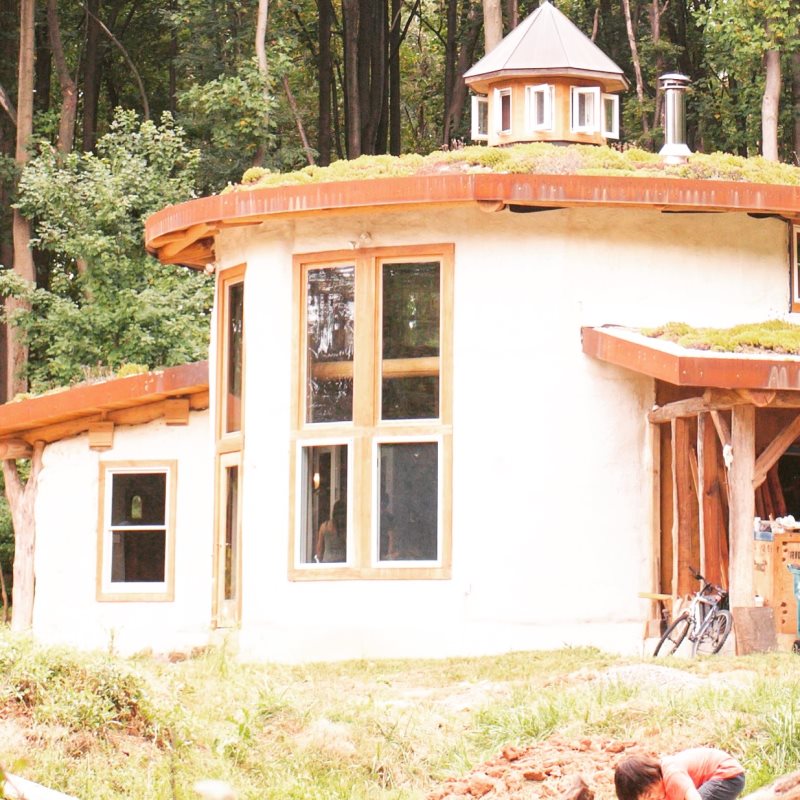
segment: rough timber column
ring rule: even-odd
[[[751,405],[739,405],[732,408],[732,420],[731,441],[733,460],[729,471],[730,493],[729,535],[730,541],[730,579],[729,586],[731,607],[751,607],[753,603],[753,567],[754,555],[753,522],[755,511],[755,499],[753,483],[755,467],[755,407]]]

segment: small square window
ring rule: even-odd
[[[571,87],[571,126],[574,133],[596,133],[598,129],[600,98],[600,91],[598,87]]]
[[[488,99],[486,96],[472,95],[471,102],[472,115],[471,138],[474,141],[481,141],[487,139],[489,130],[488,107]]]
[[[103,515],[100,543],[100,599],[146,599],[171,600],[173,593],[172,583],[174,538],[171,522],[175,504],[175,467],[167,465],[156,467],[118,467],[102,465],[101,484],[103,488]]]
[[[526,127],[528,131],[543,130],[552,130],[553,124],[553,85],[542,84],[526,87]]]
[[[602,100],[603,126],[602,133],[607,138],[619,139],[619,96],[612,94],[602,94]]]
[[[495,128],[498,133],[510,133],[512,125],[512,103],[511,88],[495,90],[494,98],[495,104],[494,112],[495,122]]]

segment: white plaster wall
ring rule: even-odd
[[[208,411],[192,412],[187,426],[168,426],[161,420],[137,426],[116,426],[113,448],[103,451],[90,450],[86,434],[46,446],[36,501],[36,589],[34,613],[34,635],[42,641],[86,648],[112,648],[124,654],[149,648],[160,652],[207,643],[210,617],[213,497],[213,466]],[[177,498],[175,544],[175,596],[173,602],[97,602],[96,597],[96,569],[99,503],[98,490],[100,463],[105,461],[177,459]]]
[[[218,249],[221,268],[247,262],[245,309],[247,358],[245,430],[242,653],[280,660],[484,653],[568,643],[589,643],[639,653],[645,606],[636,593],[652,587],[652,479],[646,413],[653,403],[653,381],[585,357],[581,350],[580,326],[602,324],[653,325],[672,320],[715,326],[784,315],[789,303],[786,226],[775,220],[755,220],[743,214],[670,215],[638,210],[574,209],[526,214],[488,214],[468,208],[274,221],[222,235]],[[345,248],[368,232],[373,246],[455,242],[454,373],[453,562],[452,580],[288,582],[290,405],[292,331],[291,254]]]

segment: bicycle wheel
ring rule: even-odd
[[[690,626],[690,620],[688,612],[685,612],[676,619],[670,625],[657,644],[653,654],[655,656],[666,656],[674,654],[680,646],[688,633]]]
[[[692,655],[708,655],[718,653],[727,639],[732,629],[732,617],[730,611],[717,609],[709,621],[708,619],[701,629],[697,638],[693,643]]]

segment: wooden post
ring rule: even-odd
[[[694,588],[694,582],[688,567],[692,565],[692,534],[695,528],[698,513],[697,508],[697,495],[692,486],[692,477],[689,451],[692,447],[690,432],[690,420],[683,418],[671,420],[673,464],[673,505],[674,509],[673,522],[673,593],[682,596],[691,593]]]
[[[718,479],[719,465],[717,437],[714,425],[708,413],[703,413],[698,416],[698,468],[701,491],[700,516],[700,534],[701,548],[700,571],[711,582],[720,584],[722,580],[722,561],[721,554],[724,526],[719,484]]]
[[[731,440],[733,459],[729,470],[730,500],[729,527],[730,553],[730,607],[752,607],[754,603],[753,570],[755,552],[753,530],[755,503],[753,482],[755,471],[755,406],[743,405],[732,408]]]

